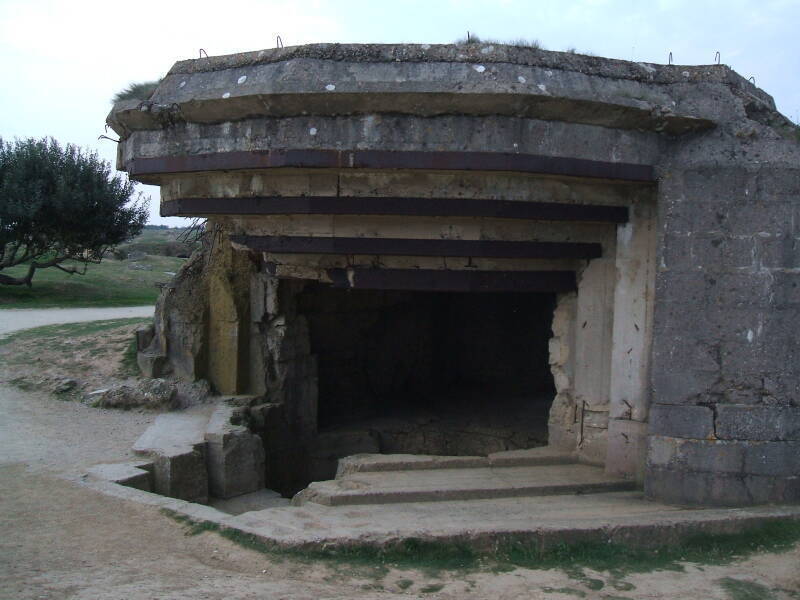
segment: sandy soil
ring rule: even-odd
[[[97,409],[0,384],[0,598],[9,600],[48,599],[94,599],[113,600],[269,598],[279,599],[431,597],[453,599],[561,599],[592,598],[735,600],[800,598],[800,546],[785,554],[763,554],[726,566],[686,566],[685,572],[658,572],[615,577],[610,574],[586,571],[582,577],[556,570],[540,571],[522,569],[500,574],[485,572],[428,574],[415,571],[362,571],[342,566],[270,558],[242,548],[213,533],[187,537],[184,528],[153,508],[103,495],[80,485],[81,476],[91,464],[129,459],[131,444],[154,419],[155,413]],[[726,589],[726,578],[746,582],[736,584]],[[757,595],[737,595],[732,588],[753,592]]]
[[[20,388],[59,393],[60,398],[66,400],[83,400],[90,402],[97,399],[91,392],[124,384],[135,384],[137,379],[131,365],[124,365],[124,354],[132,342],[135,328],[142,326],[141,322],[83,335],[75,335],[71,332],[27,339],[18,339],[11,343],[0,345],[0,383],[11,383]],[[61,389],[65,382],[69,383],[69,389]]]

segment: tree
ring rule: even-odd
[[[0,284],[30,286],[37,269],[53,267],[69,273],[85,273],[88,263],[99,263],[106,252],[116,245],[133,237],[141,231],[147,219],[147,203],[140,194],[133,202],[134,184],[118,175],[111,176],[111,166],[94,153],[85,151],[73,145],[63,148],[53,139],[29,139],[6,143],[0,138]],[[1,272],[5,268],[27,264],[27,273],[17,278]]]

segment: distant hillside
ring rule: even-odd
[[[172,228],[162,225],[147,225],[139,236],[127,243],[118,246],[114,254],[115,258],[123,260],[127,258],[130,253],[136,256],[147,255],[166,256],[187,258],[197,246],[196,242],[185,242],[187,228]]]

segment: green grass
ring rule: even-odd
[[[35,340],[52,345],[57,345],[81,336],[89,335],[113,329],[127,325],[148,323],[152,319],[135,317],[129,318],[51,325],[44,326],[18,331],[0,339],[0,347],[11,345],[22,341]],[[75,348],[71,345],[67,345],[65,351]]]
[[[162,80],[159,80],[132,83],[127,87],[114,95],[112,102],[115,103],[123,100],[136,99],[144,101],[149,99]]]
[[[429,573],[445,571],[473,571],[477,570],[508,571],[518,567],[533,569],[560,569],[589,589],[597,591],[604,587],[605,582],[585,576],[584,568],[611,573],[610,585],[621,592],[633,589],[632,585],[619,581],[626,574],[661,570],[684,571],[683,563],[710,564],[727,564],[735,560],[743,559],[757,552],[786,552],[800,541],[800,521],[792,520],[773,521],[735,534],[704,534],[692,537],[679,544],[651,549],[641,549],[613,543],[590,543],[562,544],[541,552],[534,542],[525,540],[500,542],[492,552],[482,552],[465,543],[446,543],[408,539],[387,548],[365,545],[287,549],[263,542],[256,537],[233,529],[226,529],[212,523],[200,523],[169,510],[162,510],[164,514],[187,526],[191,534],[212,530],[243,547],[271,556],[306,561],[325,561],[359,567],[417,569]]]
[[[162,256],[189,256],[193,250],[199,247],[199,241],[188,241],[184,239],[189,232],[187,228],[147,228],[143,229],[140,235],[130,241],[116,247],[114,254],[117,258],[125,258],[129,252],[142,252],[146,254]]]
[[[140,375],[137,359],[137,341],[135,335],[127,345],[123,354],[120,370],[120,374],[124,376],[136,376]]]
[[[486,44],[505,45],[537,49],[544,49],[543,45],[536,39],[519,38],[507,40],[501,40],[494,38],[482,38],[478,35],[474,33],[470,33],[469,38],[465,37],[455,40],[454,44],[458,45],[473,44]]]
[[[166,272],[176,273],[185,260],[180,258],[159,256],[148,256],[135,262],[150,266],[152,270],[136,270],[128,268],[131,261],[119,261],[107,258],[99,264],[90,264],[85,275],[70,275],[53,268],[39,270],[35,275],[32,288],[21,286],[0,286],[0,308],[100,307],[146,305],[155,303],[159,290],[155,284],[169,282],[172,276]],[[6,274],[14,276],[22,275],[26,269],[24,265],[2,270]]]

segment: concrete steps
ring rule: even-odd
[[[448,456],[405,454],[357,454],[340,459],[336,479],[358,472],[383,472],[417,470],[460,468],[527,466],[540,466],[566,464],[573,464],[577,462],[574,455],[545,446],[534,448],[493,453],[486,456]]]
[[[607,476],[601,468],[580,464],[561,464],[513,466],[459,466],[446,460],[443,467],[394,469],[401,460],[388,459],[385,464],[389,467],[386,471],[366,471],[342,472],[337,479],[313,483],[294,497],[291,504],[298,506],[312,503],[330,506],[452,501],[598,493],[635,490],[635,482]]]

